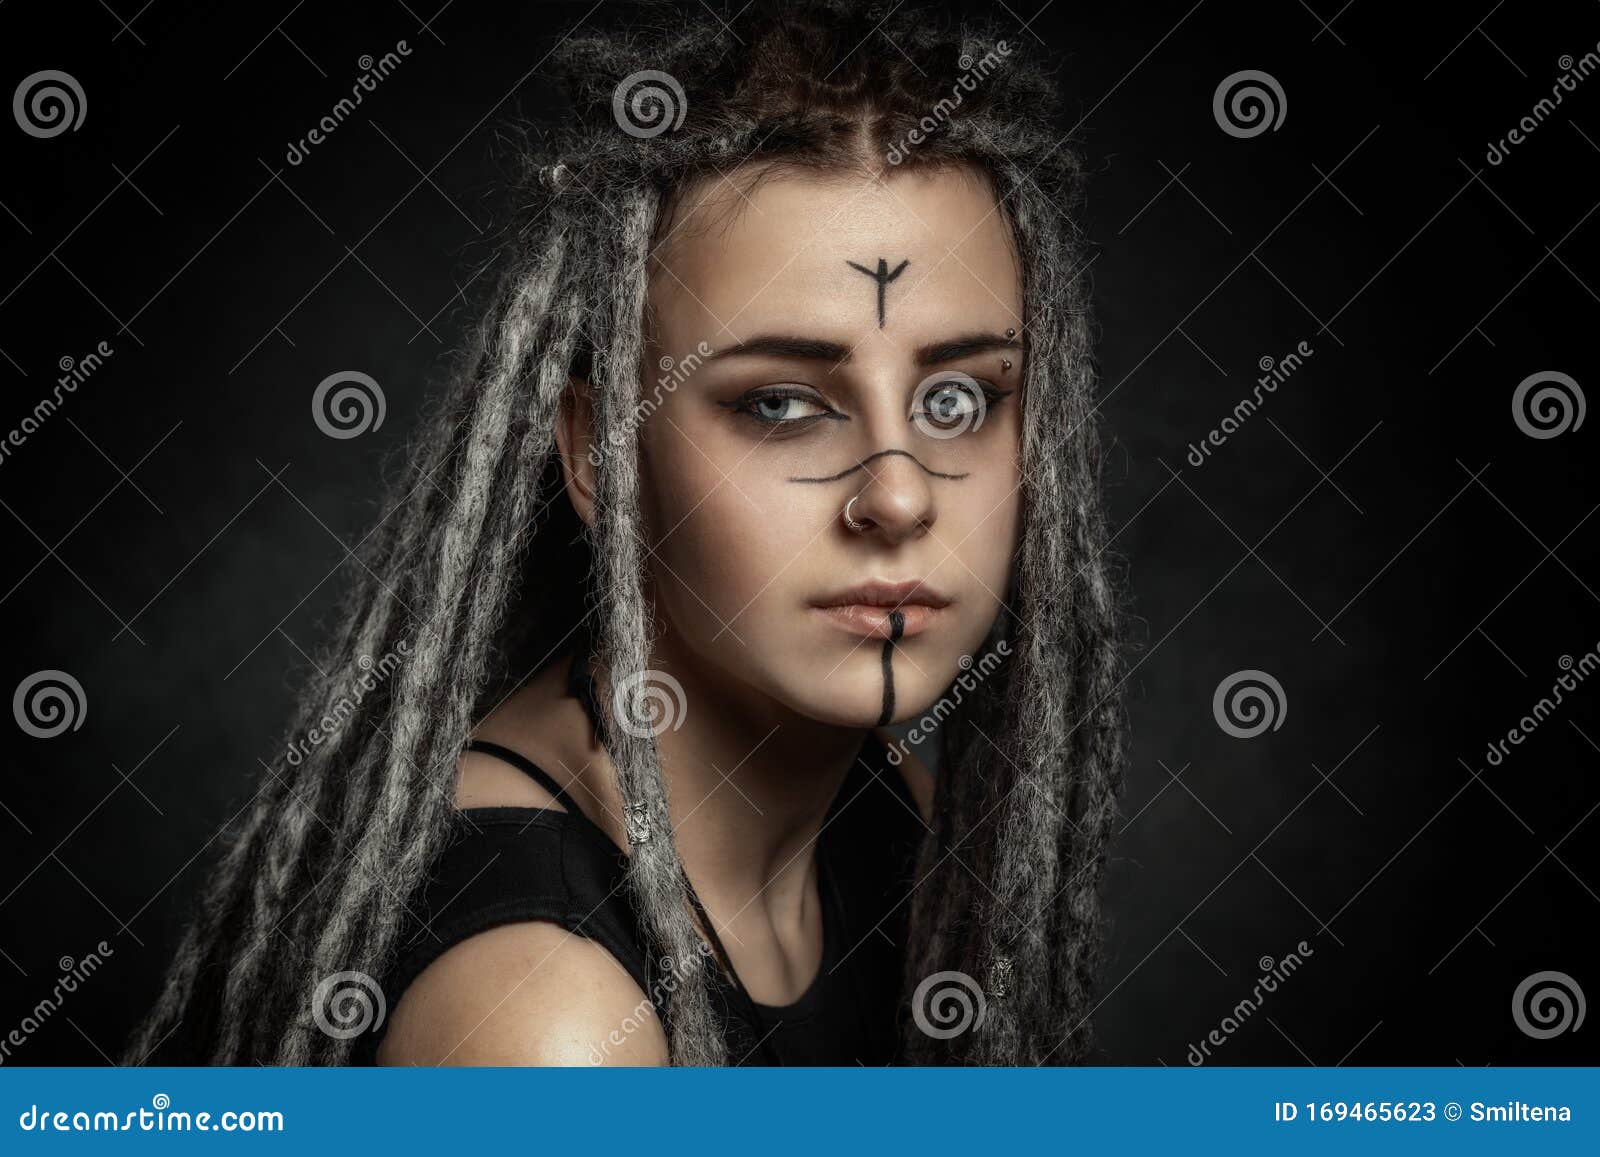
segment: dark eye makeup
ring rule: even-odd
[[[833,408],[815,391],[796,386],[778,385],[749,390],[733,401],[717,402],[721,406],[765,428],[769,435],[780,430],[785,434],[796,433],[822,420],[849,421],[848,416]]]
[[[775,385],[752,389],[730,401],[718,401],[717,405],[764,429],[766,436],[783,436],[797,434],[824,420],[849,421],[849,416],[832,407],[816,391],[793,385]],[[969,377],[965,380],[976,384],[983,394],[982,407],[991,412],[1015,391],[1001,389],[982,379]],[[929,396],[953,390],[970,393],[958,379],[928,391]],[[946,416],[924,410],[920,416],[937,420]],[[907,415],[909,420],[920,415]]]
[[[1015,390],[1002,390],[986,380],[965,376],[937,383],[924,394],[921,399],[924,409],[914,414],[936,422],[949,420],[953,417],[959,419],[961,415],[951,413],[946,406],[929,407],[929,400],[950,394],[966,395],[982,414],[995,410]],[[977,398],[972,398],[967,382],[976,385],[983,394],[981,406]]]

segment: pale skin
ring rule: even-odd
[[[774,177],[743,200],[719,179],[687,194],[651,267],[644,394],[651,395],[660,358],[692,366],[639,427],[642,506],[650,545],[649,590],[661,628],[650,661],[684,688],[682,725],[656,737],[677,845],[687,872],[751,997],[764,1004],[789,1004],[813,982],[823,951],[815,842],[828,810],[893,687],[893,723],[922,715],[960,672],[961,656],[977,657],[1006,597],[1020,526],[1021,284],[1011,236],[987,186],[966,173]],[[639,987],[603,947],[553,924],[529,921],[484,932],[453,946],[422,972],[393,1007],[378,1059],[382,1064],[665,1065],[668,1044]],[[628,847],[615,771],[555,663],[490,713],[474,734],[520,751],[552,775],[620,848]],[[852,584],[911,580],[938,594],[938,609],[904,604],[905,637],[844,626],[817,605]],[[559,807],[547,791],[506,763],[469,751],[459,760],[457,806]],[[570,502],[586,523],[596,516],[590,412],[585,384],[574,381],[557,432]],[[933,778],[912,753],[899,767],[924,823],[931,823]],[[744,353],[732,348],[774,335],[811,343]],[[947,374],[978,386],[953,393],[928,380]],[[877,286],[880,257],[894,280]],[[851,498],[856,530],[840,517]]]

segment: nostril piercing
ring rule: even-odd
[[[852,531],[858,533],[864,532],[867,528],[867,523],[853,519],[851,512],[852,508],[859,499],[859,494],[852,497],[847,503],[843,511],[843,519],[847,527]]]

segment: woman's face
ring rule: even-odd
[[[652,265],[640,443],[641,479],[652,592],[664,620],[656,661],[682,678],[749,700],[750,692],[820,722],[857,727],[903,720],[926,711],[980,647],[1008,595],[1021,509],[1019,455],[1024,368],[1019,267],[1006,225],[986,184],[966,173],[895,173],[885,178],[771,178],[746,197],[721,179],[700,186],[682,202]]]

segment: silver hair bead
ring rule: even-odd
[[[539,177],[541,182],[545,187],[558,191],[563,190],[570,183],[571,171],[564,161],[545,166],[539,170]]]
[[[625,804],[625,823],[628,839],[631,844],[637,844],[649,841],[651,834],[651,826],[648,805],[642,802]]]
[[[1011,958],[1006,956],[998,956],[991,962],[988,990],[988,995],[998,998],[1005,997],[1009,993],[1013,972],[1013,962]]]

